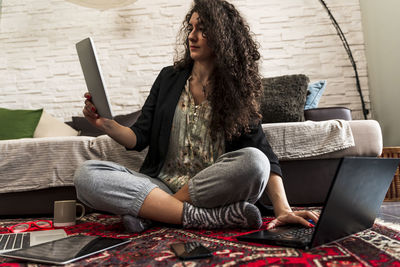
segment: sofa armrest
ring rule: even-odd
[[[327,107],[325,108],[317,108],[305,110],[304,111],[305,120],[317,121],[321,121],[335,119],[341,119],[349,121],[352,120],[351,110],[345,107]]]

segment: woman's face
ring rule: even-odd
[[[188,35],[190,54],[191,58],[195,61],[207,61],[212,59],[212,51],[209,47],[207,43],[207,39],[203,32],[204,28],[199,17],[198,13],[194,12],[191,17],[188,27],[189,35]]]

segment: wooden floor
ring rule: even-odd
[[[381,207],[380,213],[377,217],[387,222],[399,224],[400,224],[400,202],[383,202],[382,206]]]

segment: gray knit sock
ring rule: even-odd
[[[247,202],[240,202],[217,208],[208,209],[206,208],[199,208],[185,202],[183,209],[183,217],[182,222],[184,228],[197,228],[201,229],[230,228],[238,227],[243,228],[252,228],[259,229],[262,225],[262,220],[260,212],[256,206]]]
[[[122,221],[126,230],[131,233],[138,233],[143,231],[151,227],[152,223],[150,220],[148,220],[136,217],[129,215],[122,215]]]

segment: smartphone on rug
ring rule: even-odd
[[[179,259],[183,260],[187,260],[203,258],[212,257],[212,253],[208,248],[204,247],[201,243],[197,242],[188,242],[186,243],[177,243],[171,244],[171,248],[174,253]]]

